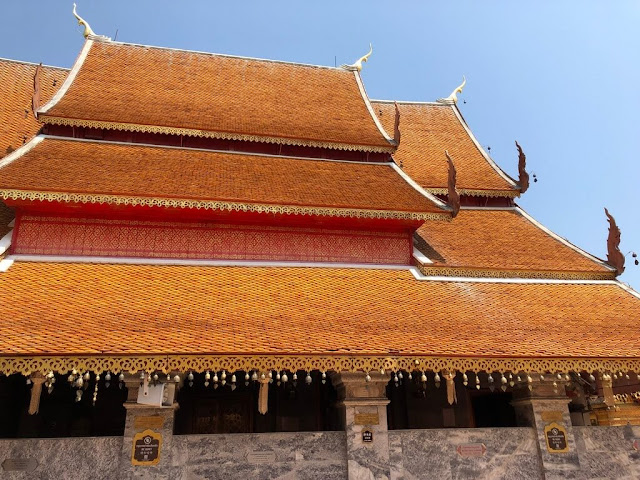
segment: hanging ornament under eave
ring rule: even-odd
[[[97,400],[98,394],[99,383],[100,379],[100,376],[101,375],[97,374],[95,379],[95,383],[93,395],[92,400],[92,405],[95,406]]]

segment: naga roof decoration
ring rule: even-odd
[[[456,169],[452,160],[448,152],[445,149],[445,155],[447,159],[448,169],[448,201],[452,209],[452,217],[455,218],[460,210],[460,196],[456,189]]]
[[[13,301],[0,304],[0,315],[11,320],[0,325],[0,371],[71,370],[83,355],[95,370],[190,370],[255,368],[263,362],[271,368],[338,370],[348,370],[398,367],[472,370],[500,368],[513,371],[619,368],[640,370],[640,323],[640,301],[616,282],[574,282],[514,281],[510,282],[417,280],[409,270],[309,267],[237,267],[16,262],[0,279],[0,288]],[[144,320],[144,334],[139,333]]]
[[[133,131],[170,134],[378,152],[392,152],[396,148],[373,113],[358,73],[341,69],[204,53],[89,39],[58,96],[39,110],[39,120],[48,123]]]
[[[396,145],[400,145],[401,138],[400,125],[400,111],[398,107],[397,102],[394,102],[395,110],[394,130],[394,134],[393,138]]]
[[[0,167],[0,196],[6,199],[39,200],[69,202],[161,206],[328,216],[424,220],[428,218],[448,218],[450,214],[445,204],[437,199],[422,194],[409,183],[394,164],[334,161],[230,152],[220,152],[180,148],[94,141],[38,136],[28,145],[4,159]]]
[[[447,149],[451,156],[455,158],[457,173],[457,189],[460,195],[515,197],[521,193],[515,181],[502,171],[484,151],[468,128],[456,106],[436,103],[397,102],[403,123],[401,144],[393,155],[396,161],[411,178],[428,191],[439,194],[447,194],[447,164],[442,161],[442,152]],[[395,102],[373,100],[372,105],[376,114],[387,131],[392,132],[394,128],[395,114]]]
[[[37,118],[37,111],[40,106],[41,98],[40,99],[41,91],[41,80],[42,62],[37,67],[33,79],[33,83],[32,106],[32,112],[35,118]]]
[[[518,183],[520,187],[520,193],[523,194],[528,190],[529,186],[529,175],[526,169],[526,156],[517,141],[515,142],[518,152],[519,156],[518,161],[518,168],[519,176]]]
[[[440,275],[486,277],[523,277],[579,279],[614,279],[615,272],[603,261],[586,253],[543,227],[519,208],[494,210],[464,208],[452,222],[429,222],[418,229],[414,245],[432,262],[422,264],[421,269],[426,275]]]
[[[621,239],[621,233],[613,216],[612,216],[605,207],[605,214],[609,223],[609,229],[607,241],[607,262],[616,270],[616,275],[621,275],[624,271],[625,258],[620,250],[619,246]]]

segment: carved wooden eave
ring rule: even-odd
[[[563,372],[640,372],[640,358],[565,358],[553,357],[531,358],[465,357],[443,357],[412,355],[381,355],[375,356],[337,355],[204,355],[156,354],[152,355],[125,355],[25,356],[8,357],[0,355],[0,372],[5,375],[16,374],[30,375],[39,373],[45,375],[50,372],[65,374],[73,370],[84,372],[89,371],[100,374],[107,372],[128,372],[133,374],[141,372],[161,372],[165,375],[172,372],[241,371],[290,371],[353,372],[396,371],[473,372],[554,373]]]

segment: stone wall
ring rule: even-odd
[[[389,432],[391,475],[392,480],[436,479],[441,480],[490,480],[500,479],[539,480],[543,478],[535,430],[531,428],[481,428],[473,429],[398,430]],[[462,456],[456,450],[460,446],[469,448],[465,455],[472,455],[472,450],[480,447],[482,443],[486,448],[486,452],[481,456]]]
[[[85,478],[111,480],[117,478],[150,478],[166,480],[266,479],[277,480],[347,479],[347,440],[345,432],[313,432],[309,433],[284,433],[174,436],[165,453],[168,462],[162,467],[137,467],[130,470],[130,444],[121,437],[0,440],[0,462],[30,459],[36,460],[35,470],[28,472],[6,471],[0,466],[0,479],[19,480],[37,478],[43,480],[57,480],[69,478]],[[509,479],[528,480],[543,480],[542,469],[535,428],[492,428],[479,429],[389,430],[390,479],[487,480]],[[581,469],[567,478],[602,480],[640,479],[640,451],[634,449],[634,440],[640,442],[640,427],[574,427],[575,443]],[[461,446],[467,448],[466,456],[461,455],[456,449]],[[482,445],[487,449],[477,457],[473,455]]]
[[[70,438],[32,439],[0,440],[0,465],[4,464],[4,468],[0,466],[0,478],[15,480],[31,479],[46,480],[79,479],[90,478],[94,480],[112,480],[118,478],[118,473],[122,443],[122,437],[77,437]],[[34,471],[5,471],[9,464],[30,459],[35,467]]]
[[[253,434],[197,435],[175,436],[173,440],[173,467],[182,475],[171,478],[188,480],[269,479],[313,480],[317,479],[332,480],[345,480],[347,475],[346,436],[344,432],[319,432],[315,433],[277,433]]]
[[[640,479],[640,452],[634,448],[634,442],[637,442],[635,447],[640,449],[640,427],[636,426],[618,427],[586,427],[574,427],[574,432],[581,470],[580,478],[587,479],[609,480],[626,479]]]

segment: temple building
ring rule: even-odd
[[[616,278],[624,269],[619,229],[609,211],[603,217],[603,239],[609,225],[607,262],[586,252],[542,226],[516,203],[530,183],[523,148],[513,145],[520,177],[510,178],[475,139],[458,106],[466,80],[447,97],[429,102],[370,100],[360,75],[374,49],[351,65],[326,67],[117,42],[97,34],[73,9],[86,40],[71,70],[0,59],[0,231],[0,291],[0,470],[4,478],[321,479],[489,479],[640,478],[640,295]]]

